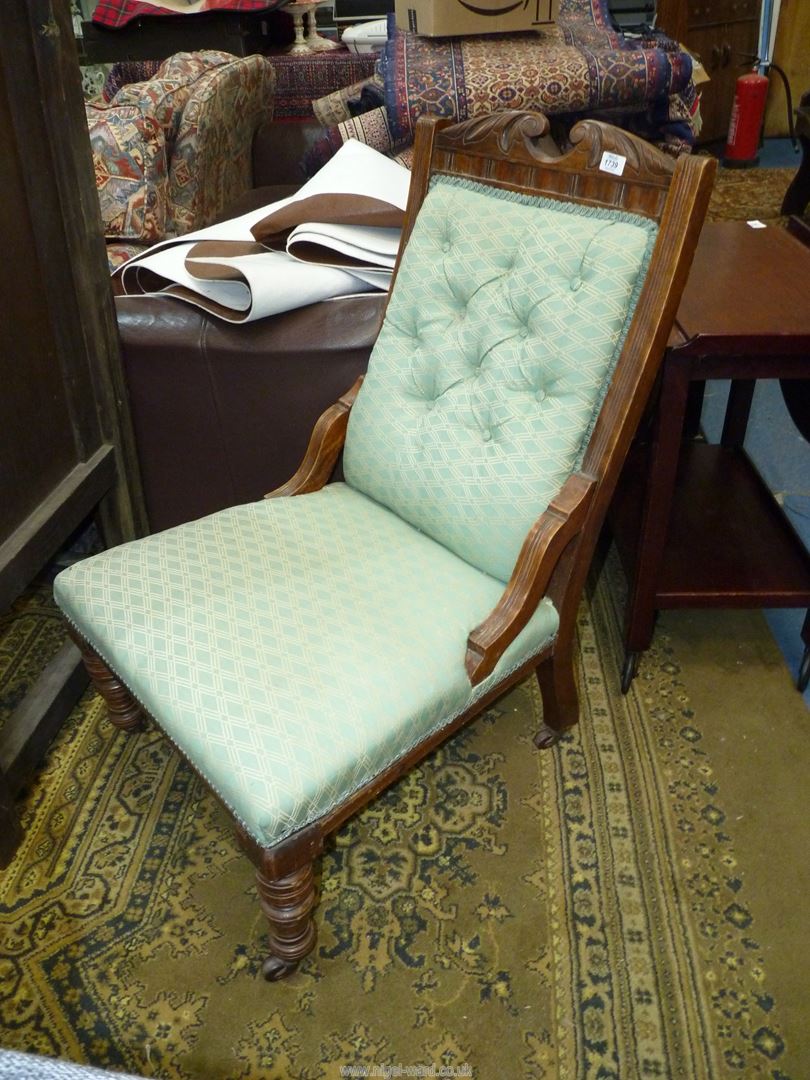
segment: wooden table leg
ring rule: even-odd
[[[740,449],[743,445],[756,383],[755,379],[738,379],[731,382],[723,429],[720,442],[722,446],[731,449]]]
[[[804,643],[804,648],[803,657],[801,662],[797,679],[797,688],[802,694],[806,690],[810,681],[810,610],[808,610],[803,625],[801,633],[801,637]]]
[[[697,437],[701,430],[701,423],[705,394],[705,380],[696,380],[689,383],[683,437],[688,439]]]
[[[656,615],[655,597],[666,542],[689,392],[691,363],[677,360],[677,353],[669,350],[665,356],[660,396],[657,408],[646,478],[641,529],[638,542],[634,579],[630,584],[625,629],[626,656],[622,677],[622,693],[627,691],[636,671],[639,653],[647,649],[651,643]]]
[[[802,150],[802,159],[797,172],[786,192],[781,209],[782,215],[803,215],[810,199],[810,94],[805,94],[802,99],[801,107],[797,111],[797,133]]]

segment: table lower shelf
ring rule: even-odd
[[[810,555],[773,496],[743,451],[697,442],[683,443],[660,573],[654,588],[655,609],[708,608],[804,607],[810,605]],[[631,452],[608,518],[631,583],[640,569],[639,539],[647,471],[648,447],[638,446]]]

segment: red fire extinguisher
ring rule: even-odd
[[[732,167],[743,167],[756,164],[758,160],[758,150],[769,83],[768,78],[756,72],[751,72],[738,78],[736,84],[735,98],[733,104],[723,164]]]

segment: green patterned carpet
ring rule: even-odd
[[[321,864],[317,949],[291,979],[266,985],[259,973],[264,934],[249,863],[240,855],[216,804],[155,731],[129,736],[112,731],[97,700],[88,694],[66,723],[23,800],[24,845],[0,879],[0,1040],[3,1046],[115,1067],[147,1076],[193,1080],[317,1080],[345,1075],[345,1066],[433,1066],[478,1080],[749,1077],[801,1080],[785,1063],[792,1055],[768,973],[768,948],[748,904],[749,886],[735,850],[734,825],[706,743],[707,714],[693,711],[676,650],[660,632],[628,696],[618,691],[623,579],[611,556],[582,607],[579,626],[583,723],[552,752],[537,753],[530,740],[540,721],[540,698],[530,682],[516,689],[339,832]],[[61,642],[61,629],[43,590],[30,593],[0,624],[0,721],[7,716],[35,673]]]

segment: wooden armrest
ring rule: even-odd
[[[512,575],[497,605],[486,619],[468,635],[465,667],[473,686],[490,674],[508,646],[528,622],[547,589],[560,555],[581,530],[596,486],[596,479],[575,472],[567,481],[558,495],[534,524],[522,546]]]
[[[320,489],[327,483],[344,443],[350,412],[364,378],[362,374],[347,392],[339,398],[337,402],[323,412],[314,426],[303,461],[293,476],[283,485],[265,495],[265,498],[283,497],[309,493]]]

